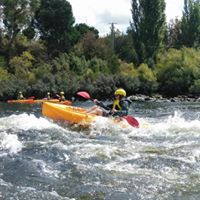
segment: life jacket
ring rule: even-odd
[[[61,95],[59,99],[59,101],[65,101],[65,96],[63,95]]]
[[[24,98],[22,94],[20,94],[18,98],[18,100],[23,100]]]
[[[121,111],[122,109],[121,105],[120,104],[121,101],[127,101],[128,103],[128,108],[130,106],[131,102],[131,101],[125,98],[124,98],[120,100],[119,99],[115,99],[113,103],[112,110],[117,110]]]
[[[122,107],[120,105],[120,100],[119,99],[115,99],[113,103],[112,110],[122,110]]]

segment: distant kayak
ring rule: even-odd
[[[72,102],[68,100],[60,102],[58,99],[49,99],[51,100],[43,99],[35,99],[37,100],[31,99],[24,99],[22,100],[8,100],[7,103],[13,103],[28,104],[41,103],[46,102],[59,103],[57,104],[71,105],[72,103]]]
[[[46,99],[37,99],[33,101],[35,102],[33,103],[38,103],[49,102],[58,103],[59,101],[59,99],[48,99],[50,100]]]
[[[60,103],[59,99],[49,99],[51,100],[45,99],[37,99],[33,101],[35,102],[33,103],[39,103],[48,102],[62,104],[67,105],[71,105],[72,103],[72,102],[68,100],[62,101]]]
[[[33,104],[34,102],[34,100],[32,99],[24,99],[22,100],[8,100],[7,103],[14,103],[27,104]]]

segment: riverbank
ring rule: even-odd
[[[148,102],[148,101],[153,102],[155,101],[156,102],[162,101],[167,102],[200,102],[200,97],[198,96],[180,95],[176,97],[165,97],[161,95],[157,95],[151,96],[140,94],[135,94],[137,95],[132,95],[129,97],[128,97],[131,101]]]

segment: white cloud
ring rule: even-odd
[[[175,19],[176,17],[179,18],[183,15],[182,14],[184,4],[184,0],[165,0],[166,2],[166,9],[167,21],[170,21],[171,19]]]
[[[85,23],[89,25],[89,26],[93,26],[99,31],[101,36],[108,34],[110,31],[110,24],[108,23],[115,22],[115,27],[121,31],[125,32],[128,27],[131,20],[131,0],[68,0],[72,6],[73,14],[75,18],[76,23]],[[180,18],[182,11],[184,0],[165,0],[166,2],[166,9],[167,21],[168,21],[173,18],[178,17]]]

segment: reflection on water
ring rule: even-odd
[[[109,122],[101,118],[88,129],[86,130],[76,126],[71,126],[61,123],[56,123],[42,116],[40,106],[30,105],[14,105],[0,104],[0,183],[0,199],[18,199],[22,200],[37,199],[50,199],[55,200],[70,199],[85,200],[89,199],[124,200],[158,199],[163,200],[173,199],[180,200],[200,199],[200,125],[199,121],[200,106],[196,103],[191,104],[183,103],[157,103],[133,103],[131,110],[131,114],[135,116],[140,122],[142,126],[138,129],[130,128],[120,128]],[[90,106],[90,104],[83,104],[83,106]]]

